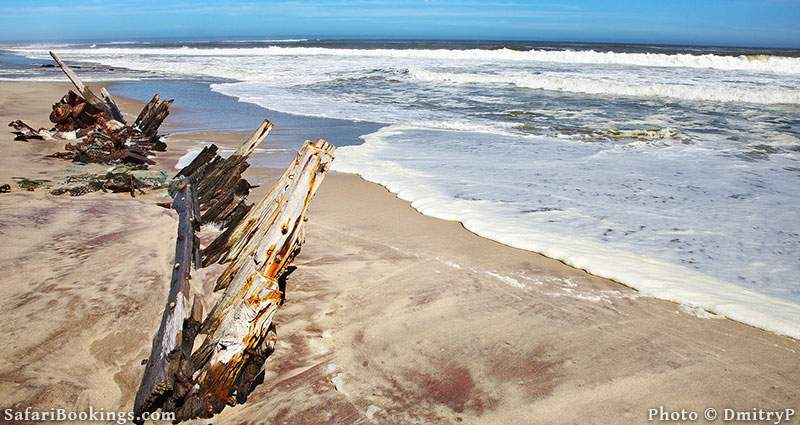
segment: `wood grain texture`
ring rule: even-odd
[[[199,227],[198,212],[192,186],[187,178],[182,177],[178,184],[178,188],[174,196],[172,207],[178,214],[178,225],[173,270],[167,302],[163,312],[160,326],[153,340],[152,348],[141,383],[136,395],[134,411],[138,417],[143,412],[155,410],[161,400],[180,397],[188,391],[186,383],[190,382],[193,369],[190,362],[192,345],[199,326],[199,318],[202,314],[202,304],[196,301],[190,306],[191,287],[190,274],[192,264],[196,265],[197,239],[194,231]]]
[[[231,283],[226,287],[222,297],[204,321],[201,331],[207,337],[191,357],[196,369],[194,386],[178,414],[178,418],[212,417],[226,406],[244,402],[252,389],[267,357],[272,353],[276,339],[272,320],[281,304],[283,296],[278,283],[299,251],[304,239],[303,225],[309,205],[321,183],[333,158],[333,146],[322,140],[306,143],[273,192],[265,198],[259,214],[251,226],[252,232],[240,233],[242,248],[226,269],[223,276],[230,276]]]
[[[254,207],[245,203],[250,186],[240,175],[249,165],[246,160],[273,127],[267,120],[228,158],[220,158],[214,145],[208,146],[186,167],[179,172],[174,206],[179,215],[178,239],[175,257],[175,269],[168,299],[134,407],[136,414],[158,410],[175,412],[178,421],[201,417],[210,418],[227,406],[245,402],[251,391],[260,383],[266,359],[272,354],[277,338],[273,319],[284,299],[280,283],[305,240],[303,227],[309,205],[327,172],[335,148],[326,141],[306,142],[270,193]],[[200,267],[212,258],[229,262],[217,284],[217,289],[226,289],[206,319],[202,320],[201,300],[196,299],[192,308],[187,308],[190,295],[189,264],[192,260]],[[224,221],[224,230],[200,256],[195,232],[199,223]],[[192,351],[199,333],[206,334],[200,346]]]

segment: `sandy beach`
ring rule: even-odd
[[[385,189],[351,174],[329,174],[312,204],[305,245],[287,282],[286,303],[275,318],[279,340],[276,351],[267,361],[266,378],[244,405],[225,409],[212,423],[289,424],[336,423],[606,424],[647,423],[648,408],[738,410],[800,408],[800,342],[673,303],[639,296],[634,290],[531,252],[512,248],[472,234],[458,223],[423,216]],[[130,410],[166,297],[174,245],[176,214],[155,204],[167,200],[163,191],[133,198],[126,194],[94,193],[80,197],[52,196],[42,189],[32,192],[17,190],[11,177],[40,178],[58,182],[71,173],[107,167],[83,166],[42,156],[63,149],[61,142],[15,142],[10,131],[1,132],[0,184],[12,184],[13,193],[0,194],[2,332],[6,341],[0,348],[0,407]],[[50,106],[69,89],[66,83],[1,82],[0,87],[0,122],[22,119],[36,127],[46,127]],[[168,138],[168,152],[158,155],[158,167],[171,170],[188,148],[206,140],[231,148],[244,138],[243,132],[178,133]],[[246,176],[262,186],[249,198],[261,197],[279,170],[252,167]],[[218,266],[194,274],[193,279],[209,291]],[[138,111],[138,103],[123,99],[120,106],[127,112]]]

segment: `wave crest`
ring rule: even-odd
[[[183,46],[184,48],[119,48],[69,49],[72,53],[159,55],[168,55],[177,52],[199,56],[331,56],[357,57],[464,60],[472,62],[517,61],[576,64],[617,65],[629,66],[697,68],[745,71],[763,73],[800,74],[800,58],[769,55],[742,55],[738,56],[647,53],[624,53],[589,50],[532,50],[522,51],[505,48],[492,50],[482,49],[453,50],[449,49],[352,49],[338,48],[273,46],[254,48],[216,48]],[[24,46],[12,50],[31,53],[34,46]]]
[[[415,68],[409,68],[409,77],[420,81],[459,84],[511,84],[519,87],[564,92],[604,95],[643,97],[666,97],[696,101],[731,102],[744,102],[760,104],[800,104],[800,91],[783,88],[766,88],[752,89],[722,85],[707,85],[701,86],[685,84],[671,84],[655,83],[639,84],[628,81],[621,81],[604,78],[566,77],[562,75],[534,74],[522,75],[503,75],[468,73],[452,73],[431,71]]]

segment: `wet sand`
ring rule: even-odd
[[[423,216],[383,188],[351,175],[330,174],[311,206],[306,242],[287,283],[287,302],[275,318],[279,340],[276,351],[267,361],[265,382],[252,393],[246,405],[226,409],[213,423],[340,424],[362,423],[585,424],[647,423],[648,408],[687,409],[800,409],[800,342],[725,319],[697,317],[675,303],[641,297],[633,290],[530,252],[511,248],[471,234],[459,224]],[[41,191],[0,194],[0,228],[4,241],[0,252],[3,345],[0,350],[0,405],[7,407],[130,409],[165,299],[174,240],[175,214],[154,205],[160,194],[133,199],[124,194],[93,194],[78,198],[54,197]],[[10,133],[1,134],[0,183],[11,183],[10,176],[42,176],[55,180],[68,173],[69,161],[40,159],[42,155],[64,147],[47,142],[14,142]],[[0,120],[23,119],[35,126],[45,126],[51,104],[65,92],[67,84],[0,83]],[[158,156],[161,166],[171,167],[187,148],[206,140],[233,147],[246,135],[240,133],[182,133],[169,138],[170,151]],[[276,170],[251,168],[249,178],[262,185],[250,199],[266,191]],[[194,275],[195,286],[208,288],[218,268],[212,267]],[[124,111],[139,111],[135,105],[122,101]]]

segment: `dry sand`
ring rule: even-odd
[[[275,317],[280,341],[267,363],[266,379],[244,406],[230,407],[212,421],[217,424],[238,423],[307,424],[330,423],[618,424],[647,423],[647,409],[664,405],[667,409],[800,409],[800,342],[725,319],[695,317],[676,304],[637,296],[635,291],[544,257],[477,237],[456,223],[422,216],[385,190],[352,175],[329,175],[312,205],[306,243],[287,284],[287,302]],[[133,199],[123,194],[93,194],[78,198],[54,197],[40,191],[0,194],[2,333],[5,343],[0,346],[0,407],[129,410],[165,299],[174,240],[175,214],[154,205],[157,195]],[[19,175],[57,179],[69,172],[70,162],[40,158],[62,147],[46,142],[14,142],[9,133],[1,134],[0,185]],[[68,87],[56,84],[0,83],[0,122],[21,118],[36,126],[45,126],[50,106]],[[212,140],[232,147],[243,134],[185,134],[170,138],[170,152],[158,158],[167,168],[197,140]],[[250,170],[251,178],[267,186],[275,170]],[[195,285],[209,287],[215,268],[194,275]],[[125,102],[123,110],[138,110]]]

